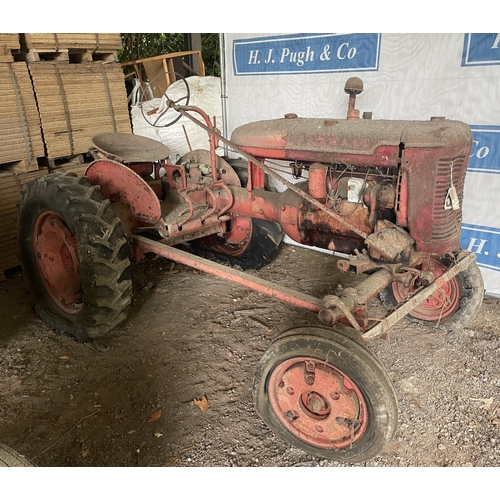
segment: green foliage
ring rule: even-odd
[[[181,33],[121,33],[122,45],[122,50],[118,52],[119,61],[122,63],[134,60],[143,59],[167,53],[178,52],[184,50],[184,35]]]
[[[185,41],[183,33],[121,33],[122,44],[122,48],[118,53],[119,62],[123,63],[169,53],[178,52],[185,50]],[[216,76],[220,76],[220,60],[219,37],[219,33],[201,33],[202,55],[205,65],[206,75]]]
[[[206,75],[215,76],[221,76],[220,65],[220,54],[219,33],[201,33],[202,57],[205,64]]]

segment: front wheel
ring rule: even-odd
[[[472,262],[469,267],[453,278],[410,312],[409,316],[416,320],[420,320],[426,323],[452,330],[466,327],[475,318],[481,307],[484,295],[484,284],[480,270],[476,263]],[[386,309],[394,309],[399,304],[411,296],[419,282],[411,287],[404,287],[400,282],[393,282],[380,293],[380,298]],[[452,263],[450,258],[436,258],[425,259],[420,268],[425,271],[431,271],[437,277],[443,274]]]
[[[396,396],[387,372],[373,354],[361,343],[345,333],[322,327],[300,327],[288,331],[272,344],[260,361],[255,377],[253,391],[257,411],[272,431],[289,443],[312,455],[337,461],[358,462],[369,460],[379,454],[392,438],[397,427],[398,413]]]
[[[34,467],[33,463],[23,455],[14,450],[6,445],[0,443],[0,467]]]
[[[24,275],[29,284],[34,299],[36,312],[50,326],[83,342],[108,332],[124,320],[131,300],[132,272],[130,249],[120,221],[111,208],[110,202],[102,197],[99,186],[91,186],[86,177],[78,177],[73,174],[50,174],[30,182],[23,194],[19,209],[19,235],[20,257]]]

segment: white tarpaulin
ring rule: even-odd
[[[496,204],[500,182],[500,33],[466,34],[364,34],[225,34],[225,78],[227,101],[227,137],[238,126],[252,121],[282,117],[286,113],[295,113],[301,117],[345,118],[347,108],[347,97],[343,89],[347,78],[355,75],[363,79],[365,91],[358,97],[356,107],[362,111],[373,111],[373,119],[429,120],[431,116],[440,116],[465,122],[472,128],[474,139],[465,186],[461,246],[477,253],[477,262],[483,274],[487,293],[500,296],[500,219],[497,215]]]

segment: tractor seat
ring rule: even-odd
[[[138,162],[152,162],[164,160],[170,156],[170,149],[165,145],[155,140],[141,136],[123,133],[104,133],[94,136],[92,140],[93,147],[108,158],[127,163]]]

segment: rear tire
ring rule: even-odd
[[[351,462],[362,462],[377,456],[391,440],[397,427],[398,411],[396,395],[391,381],[384,367],[364,345],[344,332],[321,327],[301,327],[287,331],[271,345],[260,361],[254,380],[253,393],[258,413],[272,431],[290,444],[312,455],[332,460]]]
[[[191,242],[192,247],[198,255],[206,258],[213,259],[219,262],[226,263],[233,267],[238,265],[242,270],[254,269],[258,269],[272,262],[278,255],[283,238],[283,231],[279,225],[271,221],[256,219],[240,216],[235,217],[246,220],[248,230],[246,239],[241,245],[231,245],[223,238],[215,236],[210,236]]]
[[[228,163],[233,169],[236,173],[241,183],[241,187],[247,187],[248,181],[248,171],[247,160],[241,158],[235,159],[225,158]],[[271,186],[269,176],[265,173],[264,190],[269,191],[275,192],[277,190]]]
[[[120,221],[111,208],[111,203],[102,197],[99,186],[91,186],[87,178],[69,174],[50,174],[30,182],[23,194],[19,209],[19,229],[20,257],[25,278],[28,282],[35,302],[35,310],[41,319],[57,330],[72,336],[81,342],[100,336],[110,331],[125,319],[131,301],[132,273],[130,249]]]

